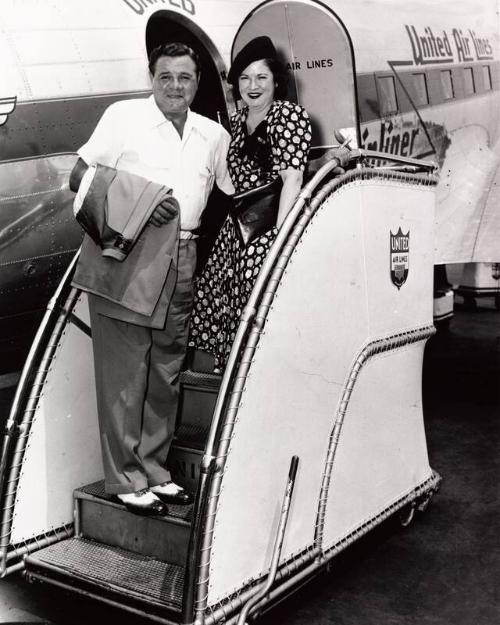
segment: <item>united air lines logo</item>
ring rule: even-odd
[[[393,284],[399,289],[406,282],[409,271],[409,231],[404,235],[400,227],[395,235],[390,230],[390,273]]]
[[[15,95],[14,97],[4,98],[0,98],[0,126],[5,124],[9,116],[14,110],[16,106],[17,98]]]

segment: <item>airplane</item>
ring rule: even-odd
[[[57,3],[53,9],[29,3],[23,9],[13,0],[4,3],[0,17],[2,32],[0,51],[3,63],[0,91],[0,252],[0,346],[3,356],[0,372],[19,370],[46,305],[82,239],[70,209],[73,197],[66,184],[76,149],[85,142],[106,106],[117,99],[142,96],[151,90],[143,56],[167,34],[192,44],[203,57],[204,70],[195,110],[226,123],[236,104],[225,80],[234,33],[256,2],[118,0],[108,3],[94,1],[81,5]],[[495,244],[498,227],[498,164],[500,151],[498,139],[498,24],[493,0],[486,1],[473,11],[468,0],[440,2],[431,6],[417,0],[403,4],[363,0],[352,3],[342,1],[326,3],[343,15],[355,52],[355,85],[361,126],[358,147],[438,161],[441,169],[436,222],[436,267],[452,262],[491,263],[498,261]],[[318,25],[312,24],[304,31],[288,67],[293,75],[291,96],[301,100],[316,121],[313,153],[333,143],[333,134],[324,131],[334,122],[332,102],[342,97],[332,82],[333,61],[325,38],[310,35]],[[445,278],[435,288],[435,320],[450,318],[453,295]],[[392,18],[382,22],[379,12]]]
[[[272,353],[253,374],[253,380],[273,379],[273,385],[245,391],[270,441],[283,441],[283,448],[253,460],[262,467],[287,465],[295,445],[303,446],[294,491],[305,516],[292,515],[283,551],[287,570],[277,561],[279,588],[262,593],[269,575],[283,474],[262,470],[274,495],[248,518],[238,499],[239,483],[248,482],[246,449],[226,411],[241,409],[229,400],[242,353],[250,354],[244,333],[233,348],[231,366],[220,381],[207,373],[184,382],[188,427],[210,431],[201,448],[179,447],[175,464],[186,484],[199,492],[193,525],[180,517],[169,529],[183,546],[165,543],[165,558],[174,557],[175,596],[145,605],[134,586],[118,593],[113,586],[90,591],[88,579],[79,591],[167,622],[213,623],[236,618],[248,599],[260,609],[315,573],[348,544],[395,511],[424,509],[440,480],[428,465],[421,413],[420,379],[423,344],[433,331],[432,268],[436,263],[496,263],[495,235],[500,221],[494,200],[500,159],[498,93],[500,86],[499,36],[495,2],[394,2],[385,0],[329,1],[130,0],[38,3],[9,1],[2,6],[0,49],[6,67],[0,90],[0,175],[2,270],[7,282],[0,292],[3,320],[11,321],[28,312],[36,315],[55,289],[24,368],[4,437],[0,468],[0,558],[2,575],[29,567],[28,575],[65,587],[75,585],[49,560],[37,561],[37,550],[56,546],[64,564],[69,558],[66,542],[98,515],[99,486],[77,494],[80,518],[73,520],[72,490],[101,478],[85,298],[69,286],[69,276],[81,235],[73,220],[68,178],[79,146],[85,142],[105,108],[116,100],[150,94],[146,54],[163,40],[179,39],[197,50],[203,61],[202,79],[193,109],[225,124],[237,105],[225,79],[232,56],[256,34],[270,35],[292,73],[289,97],[306,107],[313,121],[312,160],[321,160],[336,143],[338,130],[359,154],[345,177],[330,180],[328,158],[306,186],[308,194],[300,197],[252,296],[256,309],[288,239],[304,241],[293,263],[315,271],[308,245],[325,251],[324,263],[336,277],[346,310],[338,310],[333,295],[308,289],[325,304],[308,313],[333,315],[315,319],[336,345],[334,350],[316,334],[293,333],[292,316],[285,325],[285,336],[269,331],[259,339],[260,354]],[[303,393],[289,410],[306,409],[319,420],[309,438],[294,429],[285,443],[286,421],[275,406],[271,428],[260,402],[272,402],[284,383]],[[354,407],[376,405],[379,426],[390,412],[391,452],[383,458],[365,434],[370,425],[362,420],[344,429],[350,455],[339,438],[352,394]],[[280,349],[304,348],[311,371],[290,379],[278,370],[272,352],[274,339]],[[338,443],[342,461],[334,478],[341,482],[340,531],[323,522],[337,513],[327,496],[330,473],[317,473],[325,454],[331,467]],[[217,473],[220,427],[229,428],[239,451],[225,473]],[[415,251],[404,258],[403,282],[388,284],[390,245]],[[394,394],[389,403],[403,407],[409,423],[407,431],[373,390],[390,382]],[[300,291],[291,271],[280,278],[279,297],[300,309],[296,296]],[[262,449],[262,431],[241,411],[241,427],[250,428],[249,449]],[[359,224],[344,196],[358,202],[354,182],[370,190],[358,203],[366,209]],[[325,363],[348,375],[348,383],[329,384],[321,372]],[[352,393],[364,363],[373,359],[375,374]],[[335,430],[318,396],[334,411],[335,397],[340,401]],[[409,464],[394,483],[397,447]],[[246,548],[232,522],[237,510],[248,539]],[[118,508],[110,506],[108,524],[122,522]],[[359,499],[352,503],[348,475],[353,474]],[[154,555],[157,542],[144,539],[143,549]],[[376,244],[384,239],[384,258],[376,261]],[[216,484],[227,477],[226,495],[219,497]],[[353,285],[363,285],[356,297],[346,297]],[[358,262],[367,249],[374,252],[368,263]],[[303,208],[312,205],[318,216],[313,221]],[[345,336],[331,332],[334,317]],[[319,508],[322,524],[310,530]],[[373,465],[353,462],[353,457],[369,458]],[[203,529],[219,511],[218,525]],[[366,485],[379,478],[380,493]],[[200,403],[206,423],[197,422]],[[186,578],[181,563],[190,557]],[[324,177],[329,195],[318,186]],[[325,245],[324,232],[336,245]],[[261,330],[244,319],[253,333]]]

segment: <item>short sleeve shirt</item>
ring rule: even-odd
[[[247,107],[235,113],[231,119],[232,137],[228,155],[228,165],[232,180],[237,192],[241,192],[269,182],[276,178],[279,172],[291,168],[304,172],[311,140],[311,127],[308,115],[303,107],[292,102],[277,100],[272,103],[266,117],[268,142],[271,150],[271,157],[270,168],[266,169],[260,164],[246,154],[244,148],[247,132],[245,124],[248,112]]]
[[[129,172],[170,188],[180,204],[182,230],[192,230],[196,228],[214,182],[227,194],[232,194],[234,190],[227,169],[227,153],[230,139],[229,135],[221,125],[189,110],[182,139],[172,123],[167,120],[156,104],[154,96],[144,99],[133,99],[116,102],[106,109],[89,141],[77,151],[87,164],[97,163]]]

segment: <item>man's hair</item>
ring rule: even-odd
[[[149,70],[154,77],[156,65],[159,58],[164,56],[171,57],[189,56],[195,64],[197,76],[199,77],[201,70],[201,65],[200,58],[194,50],[185,44],[178,42],[172,42],[174,43],[161,44],[152,50],[149,56]]]

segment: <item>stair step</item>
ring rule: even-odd
[[[118,502],[104,491],[104,482],[100,481],[73,491],[77,505],[80,536],[107,545],[120,548],[138,554],[183,567],[185,566],[190,535],[193,505],[183,506],[169,505],[169,516],[145,517],[129,512],[124,505]]]
[[[222,376],[218,374],[207,372],[194,371],[190,369],[186,369],[181,372],[180,377],[180,384],[185,384],[202,387],[208,389],[218,390],[221,384]]]
[[[124,607],[173,618],[175,623],[181,609],[185,568],[153,558],[143,556],[115,547],[100,544],[84,538],[78,537],[64,540],[26,556],[25,564],[28,577],[71,588],[101,600],[118,602]]]
[[[206,424],[186,423],[181,423],[176,429],[174,443],[177,446],[190,448],[194,450],[203,451],[209,434],[211,422]]]
[[[204,449],[205,444],[209,431],[221,381],[221,376],[213,374],[196,372],[188,370],[182,372],[180,380],[181,386],[181,391],[179,405],[179,418],[176,430],[176,440],[178,444],[198,449]]]
[[[167,466],[174,482],[191,492],[195,493],[197,489],[200,475],[200,466],[203,455],[203,451],[192,446],[183,444],[175,440],[171,447],[167,461]]]

